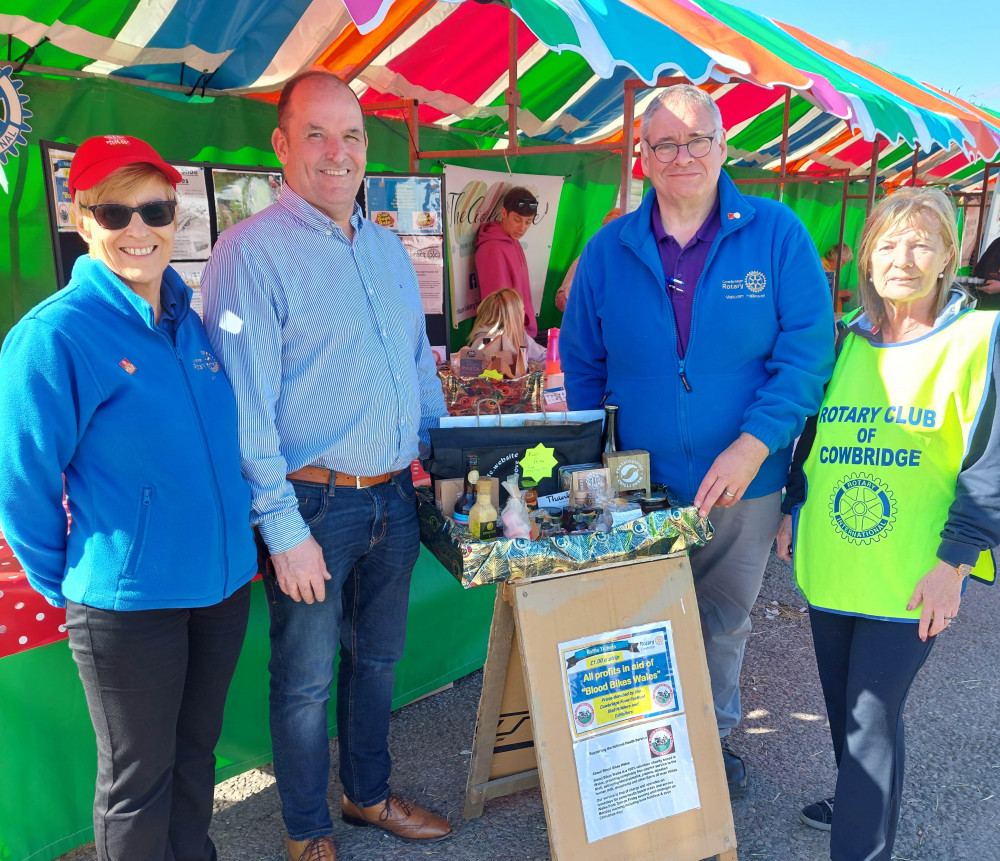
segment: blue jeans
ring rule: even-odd
[[[322,549],[331,580],[326,583],[326,600],[310,604],[294,601],[282,592],[272,576],[265,578],[271,622],[270,717],[275,772],[286,829],[291,840],[305,840],[333,833],[327,797],[330,765],[327,712],[338,642],[340,647],[336,710],[340,752],[340,776],[346,796],[361,807],[377,804],[388,798],[391,761],[388,749],[388,733],[395,665],[403,653],[411,573],[419,552],[419,530],[414,490],[408,469],[386,483],[363,489],[329,486],[308,482],[293,482],[303,518]]]
[[[830,850],[833,861],[890,861],[896,835],[904,777],[905,741],[903,711],[911,685],[931,651],[935,637],[921,643],[917,633],[917,624],[848,616],[810,608],[810,618],[819,673],[827,709],[838,772]]]

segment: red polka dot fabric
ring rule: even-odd
[[[0,531],[0,658],[66,638],[65,627],[65,611],[51,606],[45,599],[31,588],[20,564]]]

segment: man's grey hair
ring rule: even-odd
[[[647,135],[650,123],[657,112],[666,107],[681,105],[702,110],[709,114],[716,127],[716,134],[724,133],[725,129],[719,109],[714,99],[705,91],[691,84],[678,84],[663,89],[656,95],[646,108],[641,118],[640,131],[640,136],[643,141],[648,141]]]

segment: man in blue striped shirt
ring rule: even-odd
[[[363,218],[355,199],[365,172],[367,139],[360,104],[352,90],[332,74],[310,71],[290,80],[282,92],[272,144],[284,168],[285,183],[278,203],[226,231],[213,252],[202,283],[206,328],[238,399],[242,468],[253,493],[253,521],[269,554],[274,573],[264,578],[271,616],[271,724],[275,773],[282,803],[289,859],[323,861],[335,857],[327,792],[330,763],[326,712],[338,641],[341,659],[337,683],[337,711],[344,820],[355,825],[376,825],[405,840],[436,841],[450,834],[449,822],[391,793],[387,739],[394,667],[403,650],[411,570],[419,552],[419,530],[409,465],[446,409],[428,342],[416,275],[403,246],[393,233]]]

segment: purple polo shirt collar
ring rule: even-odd
[[[718,197],[715,206],[689,243],[682,249],[674,238],[666,232],[659,211],[658,203],[654,202],[651,219],[653,235],[656,243],[664,275],[664,287],[671,302],[677,327],[679,356],[684,357],[690,337],[694,294],[697,283],[703,272],[709,251],[721,226],[720,206]],[[684,283],[673,286],[678,281]],[[668,281],[668,277],[675,281]]]

